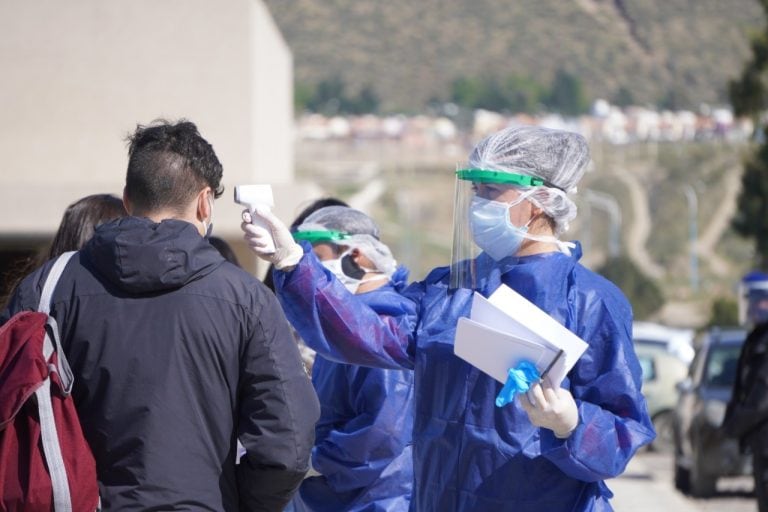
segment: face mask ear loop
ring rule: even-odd
[[[571,250],[576,247],[575,243],[571,242],[562,241],[557,238],[553,236],[548,235],[544,236],[534,235],[527,232],[522,232],[520,236],[527,239],[536,241],[549,243],[553,243],[557,246],[559,251],[565,254],[570,256]]]
[[[562,241],[555,236],[545,235],[544,236],[531,234],[527,229],[533,221],[533,220],[543,214],[539,213],[539,214],[532,216],[523,227],[519,228],[521,237],[530,240],[555,244],[560,252],[570,256],[571,254],[571,250],[576,247],[575,243]]]
[[[528,229],[529,229],[531,224],[539,215],[540,214],[538,214],[529,218],[529,220],[524,224],[523,228]]]
[[[213,222],[213,200],[211,195],[207,195],[210,213],[208,221],[200,219],[203,226],[204,237],[209,238],[212,232]]]
[[[373,276],[369,278],[365,278],[359,282],[361,284],[374,281],[383,280],[389,280],[388,276],[384,274],[381,275]]]
[[[525,231],[536,216],[531,217],[522,227],[515,226],[511,221],[509,217],[509,209],[520,204],[530,196],[531,196],[535,189],[530,189],[521,193],[519,197],[513,200],[502,204],[506,204],[507,207],[506,220],[507,225],[514,229],[521,230]]]

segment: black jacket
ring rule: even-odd
[[[723,428],[727,434],[740,439],[743,446],[749,445],[763,453],[767,451],[768,417],[768,323],[763,323],[756,326],[748,335],[741,350],[732,396],[727,408],[723,424]]]
[[[85,434],[96,458],[102,500],[105,510],[157,510],[282,511],[306,472],[320,405],[304,369],[288,324],[273,294],[251,275],[229,263],[187,221],[167,220],[158,224],[144,218],[127,217],[99,227],[93,239],[69,262],[54,293],[52,313],[59,323],[64,348],[75,375],[73,394]],[[50,262],[21,282],[7,310],[0,314],[0,325],[16,311],[37,308],[41,279],[50,269]],[[248,450],[240,465],[235,464],[237,438]]]

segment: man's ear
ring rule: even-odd
[[[211,215],[211,204],[208,199],[208,195],[213,193],[211,187],[204,187],[198,194],[196,201],[196,216],[199,221],[210,219]]]

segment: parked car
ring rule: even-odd
[[[678,358],[667,351],[664,347],[643,344],[639,344],[634,347],[642,369],[643,385],[642,389],[657,436],[649,448],[655,451],[672,453],[673,448],[673,418],[678,396],[676,385],[685,379],[688,371],[688,366]]]
[[[669,353],[677,357],[687,365],[692,361],[695,352],[693,342],[695,333],[693,329],[669,327],[665,325],[650,322],[636,321],[633,324],[633,341],[636,346],[651,346],[664,348]]]
[[[704,335],[699,349],[690,367],[688,377],[678,385],[679,397],[673,420],[674,446],[674,483],[676,488],[697,497],[704,497],[714,494],[718,477],[751,474],[751,464],[749,456],[740,452],[737,440],[724,436],[720,428],[732,390],[740,351],[747,334],[743,329],[712,328]]]

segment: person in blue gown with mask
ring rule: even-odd
[[[288,509],[292,512],[408,512],[410,504],[413,478],[412,435],[413,415],[413,372],[403,369],[372,368],[330,360],[318,355],[313,363],[312,380],[321,405],[321,415],[315,430],[316,437],[311,459],[310,471]],[[340,298],[345,295],[339,283],[347,290],[347,300],[388,316],[401,316],[411,310],[411,302],[400,294],[406,285],[408,270],[397,263],[388,246],[381,242],[379,228],[369,216],[348,206],[332,205],[316,210],[299,223],[293,234],[294,239],[311,244],[314,255],[323,270],[323,278],[315,282],[319,292],[326,287],[334,288],[330,293]],[[316,333],[305,331],[305,343],[313,344]]]
[[[314,350],[333,360],[386,368],[410,368],[415,372],[414,465],[413,509],[420,512],[484,511],[609,511],[612,494],[604,481],[620,475],[635,452],[655,437],[641,389],[641,371],[631,341],[631,305],[615,285],[579,264],[581,245],[559,240],[577,214],[571,197],[590,160],[586,139],[575,133],[537,127],[510,127],[480,140],[470,155],[468,166],[457,173],[458,184],[454,218],[454,260],[449,267],[435,268],[423,281],[412,284],[402,293],[412,301],[409,308],[383,315],[362,304],[346,300],[343,285],[317,287],[327,277],[308,244],[296,244],[284,224],[268,212],[261,212],[271,226],[277,252],[266,254],[264,240],[245,223],[245,239],[256,253],[275,264],[275,284],[286,315]],[[488,296],[505,283],[588,343],[588,348],[558,387],[545,379],[500,408],[494,403],[503,385],[457,357],[453,349],[457,319],[469,316],[473,292]]]

